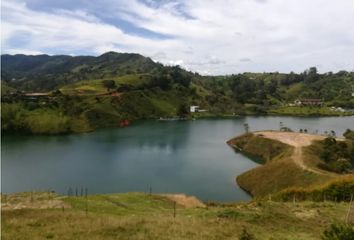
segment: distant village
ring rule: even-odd
[[[293,107],[323,107],[324,105],[324,101],[321,99],[313,99],[307,98],[305,99],[296,99],[293,103],[289,103],[288,106]],[[330,110],[337,112],[346,112],[347,110],[341,107],[330,106]],[[352,95],[354,98],[354,93]]]

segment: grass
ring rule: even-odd
[[[60,90],[63,94],[68,95],[78,95],[76,94],[85,95],[97,95],[107,93],[107,89],[103,86],[102,81],[105,80],[114,80],[117,86],[121,85],[122,84],[132,86],[138,86],[144,84],[150,78],[150,74],[131,74],[129,75],[124,75],[126,76],[108,78],[100,79],[95,79],[76,82],[72,84],[66,85],[60,88]]]
[[[256,239],[278,239],[291,240],[300,239],[304,240],[319,239],[324,229],[332,222],[344,221],[349,203],[327,203],[300,202],[296,204],[264,201],[257,201],[245,203],[225,204],[214,204],[204,208],[186,208],[177,204],[176,217],[173,217],[173,202],[161,196],[138,193],[128,193],[124,194],[100,195],[88,196],[88,211],[86,215],[86,197],[55,197],[72,207],[71,208],[43,209],[24,209],[2,210],[2,239],[9,239],[134,239],[215,239],[238,239],[243,229],[247,229]],[[29,195],[24,195],[22,201],[28,201]],[[9,195],[6,203],[12,201]],[[37,201],[36,194],[33,201]]]
[[[245,134],[239,137],[229,140],[228,144],[239,149],[242,149],[242,152],[263,159],[264,162],[268,162],[277,158],[281,158],[284,154],[288,154],[291,150],[292,152],[292,147],[283,143],[273,140],[265,138],[258,137],[250,133],[249,134]]]
[[[351,196],[354,192],[354,175],[348,175],[344,175],[326,182],[325,184],[322,183],[317,185],[313,185],[309,187],[294,187],[288,188],[276,194],[275,199],[278,199],[282,201],[287,201],[292,200],[294,196],[298,199],[304,201],[304,200],[319,201],[324,201],[328,200],[335,201],[350,201]]]

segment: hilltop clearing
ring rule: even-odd
[[[319,141],[324,140],[327,136],[309,134],[292,132],[288,132],[266,131],[262,131],[253,133],[257,136],[275,140],[284,143],[293,147],[293,153],[289,156],[294,162],[297,166],[306,171],[318,174],[325,174],[329,175],[334,174],[327,171],[324,171],[310,166],[305,163],[305,157],[303,151],[303,147],[309,146],[315,141]],[[338,140],[344,140],[339,138],[338,138]]]

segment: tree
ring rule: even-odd
[[[318,80],[319,78],[319,76],[317,72],[317,68],[315,67],[310,67],[305,73],[305,82],[308,83],[312,83]]]
[[[275,79],[271,79],[271,80],[267,85],[266,87],[269,94],[271,94],[271,95],[275,93],[277,89],[278,84],[276,80]]]
[[[177,114],[178,116],[182,118],[187,117],[189,113],[187,104],[184,103],[182,104],[178,107]]]
[[[106,91],[111,91],[109,90],[114,89],[116,88],[116,84],[114,80],[103,80],[102,82],[103,86],[108,90]]]
[[[332,137],[336,137],[336,134],[334,130],[331,130],[331,135]]]
[[[244,125],[245,132],[248,133],[249,133],[249,130],[250,128],[248,123],[246,123],[242,124]]]

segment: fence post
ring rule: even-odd
[[[174,210],[173,217],[176,218],[176,202],[174,200]]]
[[[87,196],[88,190],[89,189],[85,188],[85,191],[86,205],[85,209],[86,208],[85,210],[86,214],[87,217],[88,213],[88,197]]]
[[[296,203],[296,197],[294,193],[293,198],[293,204],[295,207]]]
[[[349,205],[348,210],[346,217],[346,223],[348,224],[350,214],[351,210],[351,207],[353,199],[353,194],[351,194],[351,197]]]

